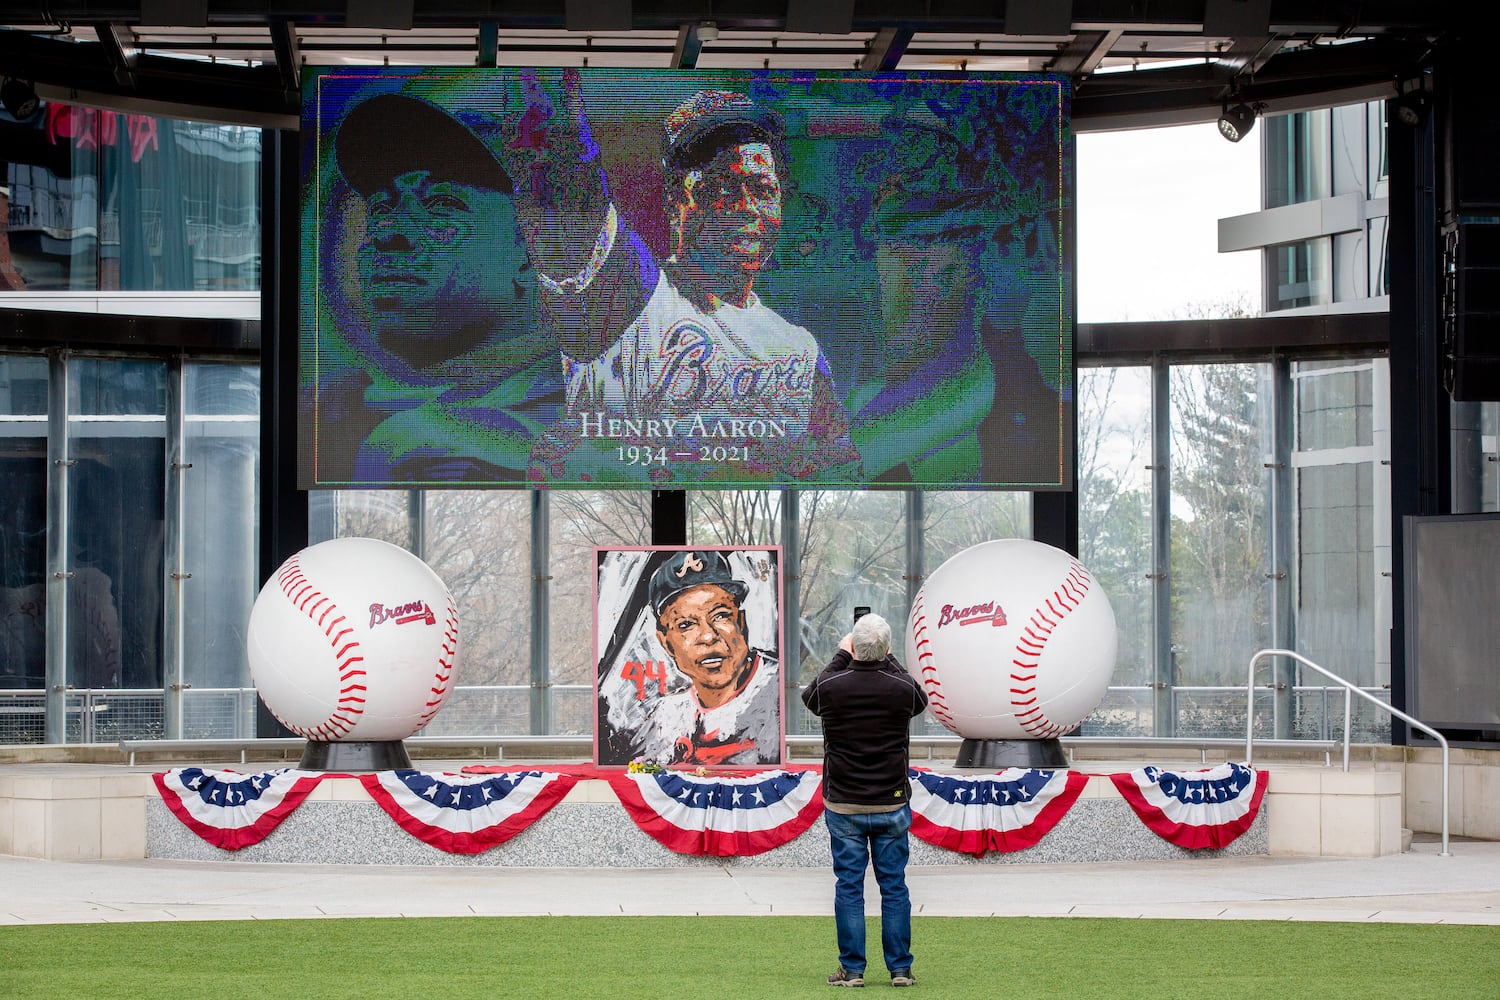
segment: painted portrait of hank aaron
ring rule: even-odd
[[[772,549],[599,550],[596,598],[596,635],[601,644],[597,667],[597,760],[600,765],[620,765],[641,758],[668,765],[751,766],[782,762],[781,674],[777,650],[777,552]]]

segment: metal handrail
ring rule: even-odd
[[[1451,856],[1449,849],[1449,746],[1447,740],[1435,729],[1367,693],[1362,689],[1294,651],[1283,649],[1272,648],[1260,650],[1249,660],[1247,685],[1247,727],[1245,749],[1245,764],[1251,764],[1252,756],[1254,713],[1255,673],[1257,664],[1261,659],[1276,656],[1290,657],[1343,687],[1345,691],[1345,702],[1342,771],[1349,772],[1349,763],[1352,695],[1356,694],[1393,716],[1423,731],[1438,741],[1442,752],[1442,807],[1441,856]]]

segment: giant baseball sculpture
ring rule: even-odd
[[[906,639],[906,666],[928,693],[930,713],[952,732],[969,740],[1049,740],[1071,731],[1100,703],[1108,688],[1117,655],[1117,635],[1113,610],[1097,581],[1079,561],[1061,549],[1029,540],[1010,539],[982,543],[956,554],[928,576],[912,605]]]
[[[350,537],[323,542],[304,549],[287,559],[261,590],[250,615],[247,652],[252,679],[268,709],[290,731],[309,740],[329,743],[399,741],[419,730],[434,718],[453,688],[459,653],[459,626],[455,604],[445,585],[421,559],[403,549],[377,539]]]

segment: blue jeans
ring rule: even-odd
[[[909,855],[908,833],[912,819],[909,806],[893,812],[845,815],[825,809],[824,820],[830,835],[832,859],[836,878],[835,915],[841,967],[862,974],[866,966],[866,925],[864,907],[864,881],[866,868],[872,861],[881,896],[881,933],[885,964],[891,973],[910,970],[913,959],[910,951],[911,931],[911,907],[904,875]]]

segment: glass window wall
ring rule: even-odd
[[[0,744],[42,742],[44,730],[46,655],[46,544],[48,448],[48,364],[46,358],[0,355],[0,709]]]
[[[250,690],[245,630],[257,595],[260,369],[237,363],[188,362],[183,369],[181,458],[169,471],[179,482],[175,540],[168,554],[182,553],[168,571],[169,643],[176,643],[182,734],[185,738],[248,737],[255,732],[255,698]],[[180,612],[172,606],[173,589],[180,593]]]
[[[0,180],[0,290],[153,290],[258,289],[260,282],[259,176],[261,155],[261,130],[102,111],[50,102],[32,119],[21,123],[0,112],[0,134],[6,141],[5,175]]]
[[[1079,511],[1080,561],[1092,572],[1110,601],[1116,620],[1118,644],[1117,660],[1109,696],[1081,728],[1082,735],[1150,736],[1154,728],[1154,600],[1151,479],[1152,433],[1152,370],[1147,367],[1107,367],[1079,371]]]
[[[1086,735],[1237,735],[1243,732],[1242,672],[1251,652],[1271,644],[1275,587],[1291,587],[1295,649],[1372,689],[1389,681],[1388,553],[1383,361],[1301,362],[1290,367],[1291,502],[1276,523],[1295,549],[1284,583],[1271,560],[1271,397],[1280,391],[1270,363],[1175,365],[1160,360],[1149,366],[1086,369],[1079,376],[1080,556],[1100,580],[1116,612],[1120,652],[1112,692],[1081,730]],[[243,628],[254,600],[259,388],[257,368],[245,364],[59,356],[0,355],[0,473],[7,488],[0,538],[3,561],[5,705],[33,709],[5,713],[0,738],[9,743],[40,740],[48,657],[45,628],[49,530],[66,532],[67,630],[58,655],[69,684],[67,740],[152,736],[249,736],[255,705],[244,660]],[[314,496],[321,533],[379,537],[421,553],[456,593],[466,622],[460,689],[428,731],[432,736],[591,732],[593,548],[649,545],[651,496],[646,492],[352,491]],[[890,617],[900,649],[909,596],[926,573],[968,546],[993,538],[1029,536],[1031,497],[1025,493],[865,491],[689,492],[689,541],[701,544],[783,544],[785,511],[796,510],[796,627],[788,629],[788,689],[796,689],[826,662],[860,604]],[[65,517],[50,527],[45,500],[49,466],[47,414],[59,371],[65,374],[67,412]],[[1331,726],[1322,691],[1298,685],[1293,735],[1324,736]],[[792,700],[786,721],[793,734],[817,731]],[[1495,454],[1493,405],[1481,411],[1484,450]],[[1153,426],[1156,386],[1166,386],[1168,427]],[[1166,470],[1152,471],[1156,448],[1169,448]],[[1158,550],[1171,553],[1167,567],[1153,565]],[[1159,701],[1159,680],[1175,698]]]
[[[1294,575],[1298,651],[1323,667],[1381,696],[1389,685],[1390,663],[1387,637],[1390,627],[1388,564],[1388,469],[1379,445],[1389,438],[1384,432],[1385,409],[1376,405],[1384,379],[1384,360],[1358,362],[1305,362],[1294,366],[1296,432],[1293,460],[1295,471],[1297,556]],[[1295,736],[1326,739],[1342,737],[1342,691],[1327,688],[1323,678],[1310,672],[1299,680],[1294,726]],[[1359,702],[1353,723],[1358,742],[1387,741],[1390,720]]]
[[[1171,474],[1170,551],[1171,637],[1170,683],[1177,689],[1176,734],[1221,737],[1244,733],[1244,668],[1255,651],[1274,645],[1270,625],[1270,584],[1267,513],[1270,483],[1266,459],[1269,430],[1269,365],[1177,365],[1170,370]]]

